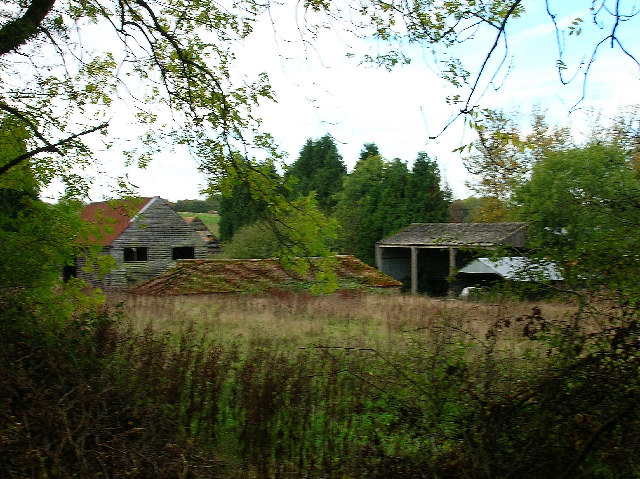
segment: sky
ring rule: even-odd
[[[391,71],[359,65],[355,59],[345,57],[347,43],[357,53],[385,47],[371,41],[355,40],[337,28],[321,33],[315,49],[304,48],[291,11],[284,6],[271,12],[276,28],[269,22],[259,24],[247,43],[238,53],[238,71],[250,77],[266,70],[276,94],[277,103],[263,105],[256,113],[264,119],[263,128],[272,133],[281,149],[288,154],[287,163],[293,162],[308,138],[318,139],[328,133],[332,135],[349,171],[354,167],[364,143],[374,142],[386,159],[400,158],[410,165],[420,151],[437,160],[444,180],[456,198],[464,198],[472,194],[464,184],[471,179],[454,149],[473,140],[473,134],[460,119],[440,134],[456,110],[445,102],[446,95],[458,92],[438,77],[435,59],[426,49],[413,45],[406,50],[413,58],[410,65],[398,67]],[[555,65],[557,57],[557,38],[552,22],[546,14],[543,0],[529,0],[524,2],[528,12],[508,26],[508,56],[494,84],[481,83],[483,96],[477,99],[482,106],[512,111],[526,120],[536,104],[547,112],[550,123],[573,126],[575,135],[586,132],[591,108],[611,115],[621,107],[640,103],[640,74],[636,65],[607,43],[599,53],[586,88],[587,98],[576,111],[569,112],[582,95],[582,77],[580,73],[572,84],[564,86],[560,83]],[[160,196],[172,201],[205,197],[200,193],[207,180],[197,169],[197,161],[185,150],[178,150],[157,155],[145,170],[122,167],[122,159],[115,151],[98,153],[108,174],[97,174],[90,198],[95,201],[109,195],[108,177],[125,172],[142,196]],[[590,7],[591,1],[551,0],[551,4],[566,41],[568,73],[591,55],[593,47],[603,34],[590,20],[589,12],[577,10],[576,5]],[[480,35],[458,51],[472,72],[476,70],[491,45],[492,38]],[[627,48],[640,55],[640,18],[618,27]],[[576,16],[584,19],[583,30],[579,37],[568,35],[567,27]],[[487,71],[494,72],[497,65],[491,64]]]

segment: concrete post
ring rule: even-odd
[[[456,260],[457,248],[449,247],[449,278],[452,278],[456,271]],[[449,297],[453,297],[454,293],[452,286],[452,281],[449,284],[449,289],[448,293]]]
[[[415,295],[418,291],[418,248],[412,245],[411,250],[411,294]]]

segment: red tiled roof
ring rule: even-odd
[[[97,234],[92,236],[89,240],[94,241],[103,246],[109,245],[129,227],[132,218],[136,216],[139,212],[149,204],[153,197],[137,198],[91,203],[84,208],[80,215],[83,220],[98,226]]]

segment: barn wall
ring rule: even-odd
[[[171,209],[166,201],[160,198],[155,198],[133,221],[127,229],[107,247],[103,250],[103,254],[110,254],[115,260],[117,266],[102,278],[98,278],[94,275],[85,278],[92,284],[109,289],[124,289],[140,282],[145,281],[173,267],[176,262],[172,258],[172,248],[177,247],[195,247],[195,259],[205,259],[207,255],[207,246],[194,229],[183,220],[176,212]],[[124,262],[124,250],[131,247],[148,247],[147,261]]]

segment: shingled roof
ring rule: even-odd
[[[396,234],[380,240],[375,244],[385,247],[404,247],[415,246],[438,247],[489,247],[502,245],[506,246],[521,247],[525,245],[526,239],[526,224],[519,222],[507,222],[503,223],[415,223],[410,225]]]
[[[99,227],[98,237],[92,237],[91,240],[96,242],[102,246],[108,246],[126,230],[131,224],[133,218],[142,213],[147,206],[157,197],[147,197],[143,198],[134,198],[122,200],[107,201],[92,203],[84,207],[80,215],[82,219]]]

